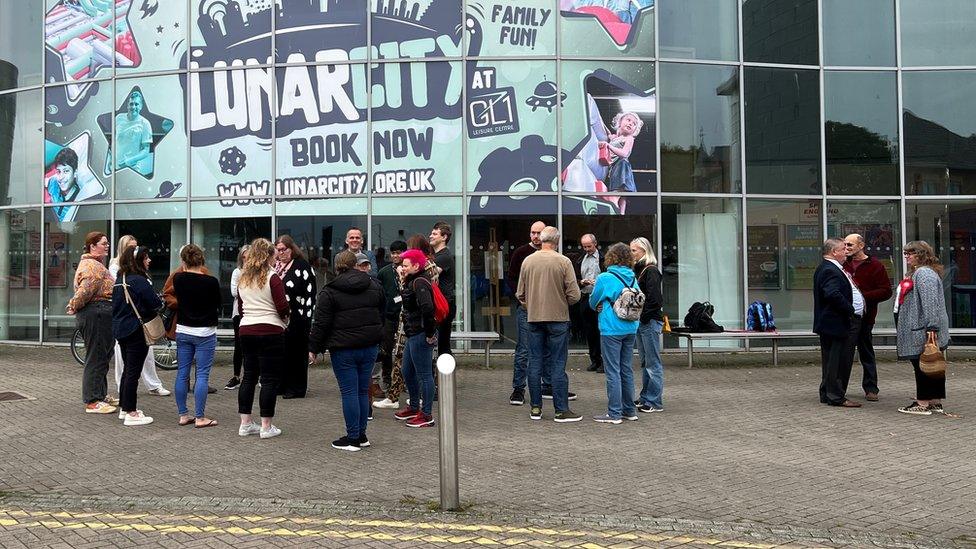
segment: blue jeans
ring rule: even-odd
[[[434,382],[432,370],[432,346],[426,342],[426,334],[422,332],[407,338],[403,354],[401,372],[406,384],[409,397],[408,404],[413,409],[420,408],[418,397],[422,400],[422,412],[427,415],[431,415],[434,392]]]
[[[370,406],[369,389],[372,371],[378,352],[378,346],[368,346],[359,348],[330,350],[330,354],[333,371],[339,385],[346,430],[346,436],[351,440],[356,440],[366,433],[368,415]]]
[[[638,328],[637,345],[641,361],[643,386],[640,395],[641,404],[647,405],[657,408],[663,408],[662,396],[663,392],[663,366],[660,353],[661,337],[663,322],[656,320],[651,320],[647,323],[641,323]]]
[[[608,401],[608,415],[617,420],[623,415],[629,417],[636,415],[636,408],[634,401],[633,351],[636,338],[635,333],[626,335],[601,335],[601,351],[605,370]]]
[[[529,356],[529,329],[526,308],[520,304],[516,306],[517,336],[513,368],[513,389],[522,389],[526,388],[527,371]],[[550,375],[550,362],[547,348],[543,363],[542,380],[542,388],[551,392]]]
[[[209,385],[209,376],[214,357],[216,345],[216,335],[201,337],[178,333],[176,334],[178,369],[176,381],[174,388],[174,393],[179,415],[187,415],[188,409],[186,404],[189,387],[190,369],[194,358],[196,362],[194,396],[195,410],[195,418],[204,418]]]
[[[554,407],[556,412],[568,411],[568,389],[569,381],[565,369],[567,360],[569,331],[569,322],[530,322],[529,327],[529,350],[528,381],[531,407],[542,407],[542,378],[547,367],[552,390]]]

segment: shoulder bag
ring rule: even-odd
[[[122,285],[126,300],[132,308],[142,327],[147,345],[154,345],[164,338],[166,333],[166,328],[160,316],[158,315],[148,322],[144,322],[140,314],[129,293],[125,275],[123,275],[123,281]]]

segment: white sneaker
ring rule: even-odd
[[[141,410],[137,410],[135,416],[128,414],[127,413],[124,419],[124,426],[134,426],[147,425],[153,423],[153,418],[145,415]]]
[[[119,412],[118,419],[123,420],[124,420],[127,414],[128,413],[120,409]]]
[[[372,402],[372,406],[375,408],[380,409],[395,409],[399,408],[399,403],[391,401],[389,398],[384,398],[384,399]]]
[[[172,392],[162,387],[158,387],[160,388],[152,389],[149,392],[149,393],[156,396],[169,396]]]
[[[238,434],[242,437],[261,433],[261,429],[260,425],[253,422],[245,425],[243,423],[239,428]]]
[[[263,439],[273,438],[282,434],[282,431],[274,425],[272,425],[266,430],[262,428],[260,430],[260,438]]]

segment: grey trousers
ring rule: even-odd
[[[108,389],[107,374],[109,367],[109,362],[114,353],[114,340],[112,330],[112,304],[104,300],[90,303],[76,313],[76,321],[84,339],[86,352],[82,383],[82,396],[85,404],[92,403],[106,398]]]

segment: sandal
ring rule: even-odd
[[[195,424],[195,428],[205,428],[215,426],[219,425],[218,424],[217,420],[213,419],[208,419],[205,423],[199,424]]]
[[[190,425],[195,423],[195,419],[191,417],[186,420],[182,420],[182,419],[178,421],[179,426],[185,426]]]

